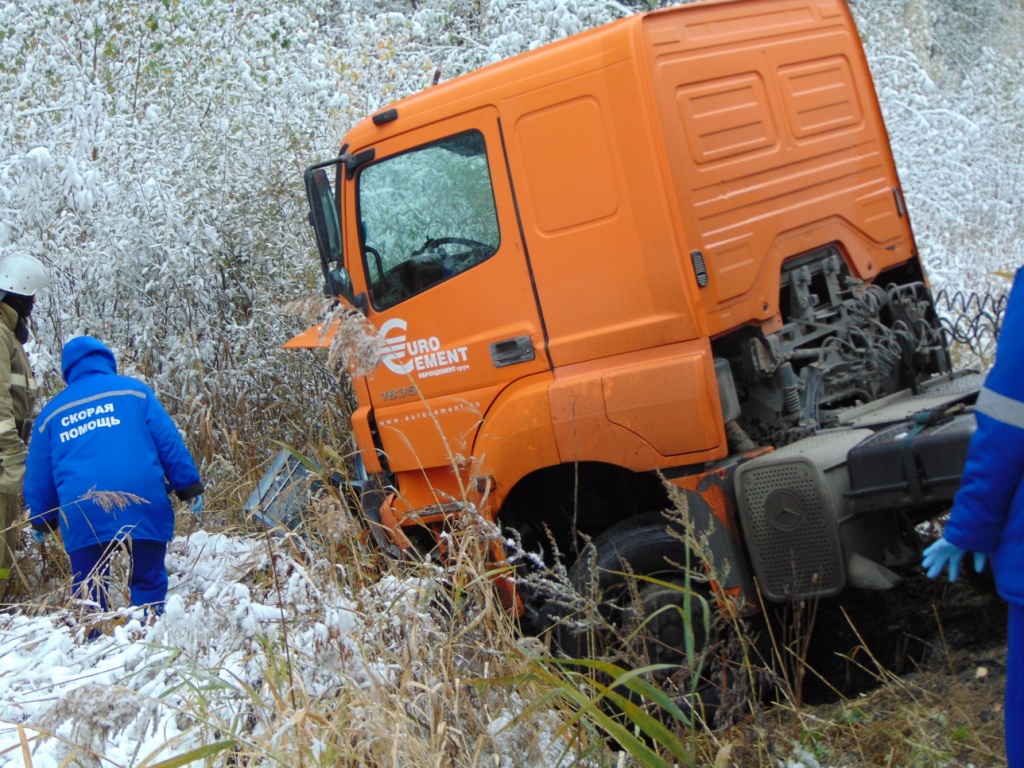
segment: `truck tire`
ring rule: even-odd
[[[687,551],[681,525],[669,522],[661,512],[645,514],[619,522],[599,535],[587,546],[569,572],[572,585],[583,598],[584,607],[573,616],[564,615],[555,628],[555,641],[561,652],[573,659],[604,658],[628,669],[647,664],[669,664],[673,668],[654,672],[647,677],[670,692],[685,711],[697,711],[704,722],[711,726],[720,698],[718,687],[710,678],[720,635],[713,613],[715,604],[708,584],[686,572]],[[700,563],[693,557],[691,566],[699,575]],[[687,651],[687,634],[692,632],[692,643]],[[596,607],[599,617],[588,606]]]

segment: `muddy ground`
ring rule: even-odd
[[[805,768],[859,768],[863,766],[904,766],[912,768],[1005,768],[1003,741],[1003,698],[1006,652],[1006,606],[986,579],[961,577],[957,584],[929,580],[921,573],[911,573],[902,585],[888,592],[853,592],[803,608],[801,621],[813,620],[802,685],[795,695],[768,709],[758,725],[741,726],[731,733],[738,746],[727,766],[787,765],[765,754],[766,741],[782,755],[795,744],[806,750]],[[757,749],[751,747],[755,730],[760,740]]]
[[[929,579],[915,572],[896,589],[884,592],[851,591],[840,599],[819,602],[816,615],[809,613],[815,609],[804,606],[805,615],[813,615],[812,640],[808,656],[811,667],[822,670],[830,685],[810,678],[804,692],[807,703],[821,703],[835,697],[831,687],[848,698],[877,686],[878,677],[874,667],[880,665],[893,674],[904,675],[935,666],[952,665],[951,670],[985,656],[992,650],[1004,655],[1007,617],[1006,605],[995,593],[991,583],[979,578],[972,580],[961,576],[957,583]]]

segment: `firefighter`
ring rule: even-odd
[[[1016,272],[997,346],[995,363],[987,376],[976,406],[977,429],[971,440],[961,484],[942,537],[924,551],[923,565],[932,579],[948,567],[949,580],[955,580],[965,552],[973,552],[974,568],[980,572],[990,556],[998,592],[1009,604],[1008,650],[1005,701],[1005,732],[1009,768],[1024,768],[1024,485],[1021,481],[1024,476],[1024,272],[1024,267]]]
[[[112,350],[95,338],[83,336],[69,340],[62,352],[62,372],[67,386],[42,409],[35,422],[27,463],[24,495],[37,541],[58,527],[71,562],[73,594],[96,603],[104,611],[108,606],[106,583],[113,554],[120,548],[128,549],[131,564],[129,582],[131,604],[161,613],[167,592],[166,548],[174,533],[175,512],[168,494],[173,490],[181,501],[192,501],[192,512],[201,512],[204,486],[191,455],[172,420],[149,387],[138,379],[118,374]]]
[[[0,259],[0,375],[0,486],[0,502],[2,506],[4,538],[0,545],[0,603],[6,602],[13,591],[11,576],[20,529],[17,524],[21,511],[21,494],[26,462],[28,429],[35,402],[35,383],[23,345],[28,339],[28,320],[33,308],[35,294],[49,284],[50,277],[42,263],[28,254],[12,253]]]

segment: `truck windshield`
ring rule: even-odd
[[[376,308],[385,309],[465,271],[491,257],[499,247],[499,229],[483,134],[470,130],[363,167],[357,181],[361,245],[371,300]]]

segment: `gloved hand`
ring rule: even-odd
[[[976,573],[982,573],[985,567],[986,563],[986,559],[987,555],[983,552],[976,552],[974,555],[974,567]]]
[[[944,538],[941,538],[924,550],[923,555],[922,566],[926,569],[928,578],[936,578],[948,564],[949,570],[949,582],[955,582],[959,574],[960,563],[966,552],[962,549]],[[984,569],[986,557],[985,553],[974,553],[974,570],[979,573]]]
[[[190,507],[190,511],[195,515],[200,515],[204,509],[204,501],[203,494],[199,494],[192,499]]]
[[[44,543],[46,535],[43,531],[33,528],[32,527],[31,532],[32,536],[35,541],[40,544]]]

